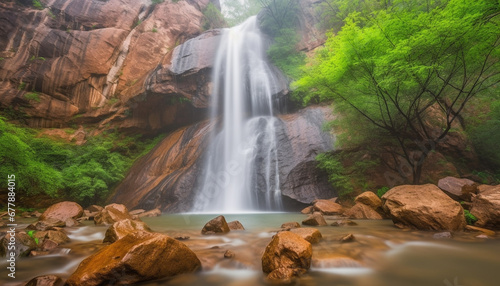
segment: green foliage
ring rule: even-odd
[[[335,106],[343,115],[351,113],[363,118],[368,126],[378,134],[380,139],[393,142],[391,152],[412,166],[413,183],[419,183],[422,164],[429,152],[421,152],[418,158],[413,157],[414,151],[420,151],[419,142],[424,142],[430,148],[445,137],[470,99],[495,86],[500,80],[500,75],[494,71],[500,69],[500,31],[498,27],[498,4],[485,0],[455,0],[445,1],[446,5],[439,5],[441,1],[426,1],[430,5],[416,1],[395,0],[381,9],[350,13],[343,21],[345,24],[337,35],[330,34],[324,48],[305,70],[306,75],[295,83],[296,95],[306,103],[326,100],[335,101]],[[449,115],[442,121],[434,120],[430,115],[439,112]],[[357,132],[348,128],[348,133]]]
[[[43,193],[55,197],[62,197],[75,200],[85,205],[102,202],[106,199],[110,191],[117,183],[121,181],[135,159],[143,155],[153,148],[159,141],[160,137],[153,140],[141,140],[137,137],[129,137],[116,133],[107,133],[97,137],[92,137],[83,146],[77,146],[64,142],[58,142],[48,138],[38,137],[32,130],[15,126],[6,122],[0,118],[0,176],[5,177],[9,174],[15,174],[18,188],[25,197]]]
[[[152,0],[152,4],[155,5],[159,4],[164,2],[164,0]],[[176,2],[178,1],[173,1]]]
[[[464,213],[466,221],[468,225],[473,225],[478,219],[472,214],[467,210],[464,210]]]
[[[158,31],[159,30],[155,27],[153,27],[152,31],[153,33],[157,33]]]
[[[45,193],[54,197],[62,186],[61,174],[39,158],[29,143],[34,139],[34,134],[28,130],[20,128],[5,122],[3,118],[0,118],[0,177],[6,177],[11,174],[15,174],[17,187],[22,190],[24,194],[31,195],[41,193]]]
[[[32,92],[24,94],[24,97],[29,100],[34,100],[32,101],[40,102],[40,97],[38,93],[36,92]]]
[[[24,90],[26,87],[26,82],[21,81],[18,87],[18,90]]]
[[[474,127],[468,132],[472,140],[475,149],[481,160],[491,168],[500,172],[500,154],[498,151],[498,146],[500,146],[500,101],[498,100],[491,103],[491,110],[488,116],[488,119]]]
[[[202,26],[204,30],[207,30],[221,28],[225,27],[227,25],[223,16],[219,9],[212,3],[211,2],[204,8],[203,13]]]
[[[34,237],[34,235],[36,231],[32,230],[28,230],[30,231],[27,231],[28,236],[34,239],[35,242],[38,246],[39,242],[38,238]]]
[[[390,190],[390,188],[385,186],[377,190],[377,196],[381,198],[385,193],[388,193],[386,192]]]
[[[33,7],[37,8],[35,9],[43,10],[44,8],[42,4],[39,0],[33,0],[32,3],[33,3]]]
[[[295,29],[297,25],[297,17],[299,10],[298,0],[261,0],[262,6],[263,6],[261,15],[259,15],[260,24],[260,28],[265,32],[270,35],[274,37],[279,36],[283,29]]]
[[[294,79],[298,79],[302,74],[301,66],[305,63],[305,53],[297,51],[296,46],[300,39],[298,35],[294,29],[288,28],[286,29],[282,29],[279,33],[279,35],[274,38],[274,42],[268,50],[267,52],[270,59],[273,63],[289,77]]]
[[[341,198],[346,196],[353,192],[354,188],[346,171],[343,165],[338,156],[333,155],[325,153],[316,156],[316,160],[318,161],[318,167],[325,171],[329,174],[329,181],[337,192]]]

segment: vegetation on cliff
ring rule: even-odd
[[[379,154],[384,163],[410,182],[419,184],[426,159],[449,134],[463,128],[470,133],[478,153],[489,162],[491,168],[498,171],[499,158],[491,153],[500,142],[493,130],[498,130],[498,120],[495,116],[498,97],[497,85],[500,81],[500,33],[498,28],[500,8],[497,1],[487,0],[475,1],[471,0],[429,1],[359,1],[350,6],[346,0],[329,0],[322,3],[323,24],[332,29],[324,48],[317,52],[304,69],[305,75],[295,83],[295,98],[306,104],[324,101],[333,101],[337,112],[341,114],[335,124],[342,133],[338,141],[341,147],[352,149],[363,148],[373,154]],[[496,102],[492,105],[492,114],[484,117],[487,121],[469,125],[464,120],[468,107],[485,99]],[[339,154],[320,158],[320,166],[328,168],[338,166]],[[343,178],[331,178],[335,182],[345,182]],[[338,177],[339,172],[331,175]]]
[[[8,174],[15,174],[20,197],[27,197],[42,194],[52,197],[68,198],[86,205],[103,202],[107,197],[114,186],[121,181],[134,160],[146,153],[157,143],[159,138],[152,140],[141,140],[137,137],[128,137],[114,132],[110,132],[90,138],[84,145],[80,146],[67,142],[57,141],[52,138],[38,137],[37,132],[31,129],[21,127],[8,123],[0,117],[0,176],[5,179]]]

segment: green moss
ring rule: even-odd
[[[32,92],[24,94],[24,96],[26,99],[38,102],[40,102],[40,97],[38,93],[36,92]]]
[[[464,213],[466,221],[468,225],[473,225],[478,219],[472,214],[467,210],[464,210]]]
[[[385,186],[377,190],[377,196],[381,198],[385,193],[388,193],[386,192],[390,190],[390,188]]]
[[[45,9],[44,8],[41,2],[37,0],[33,0],[32,3],[34,8],[41,10]]]

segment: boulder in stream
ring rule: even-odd
[[[237,220],[233,221],[232,221],[228,223],[227,223],[230,230],[232,231],[241,230],[245,230],[244,226]]]
[[[478,219],[475,225],[481,227],[485,227],[495,229],[500,229],[500,185],[493,187],[488,189],[482,192],[474,198],[470,212]]]
[[[201,232],[201,233],[205,235],[227,233],[231,230],[230,229],[226,221],[224,216],[220,215],[206,223]]]
[[[322,214],[318,212],[316,212],[311,215],[310,215],[304,220],[302,222],[303,225],[318,226],[326,226],[327,224]]]
[[[320,212],[324,215],[331,215],[340,214],[344,211],[341,205],[330,200],[316,200],[313,206],[314,210]]]
[[[262,266],[263,272],[267,273],[269,279],[278,280],[287,279],[305,272],[310,268],[312,256],[312,248],[311,244],[300,236],[289,231],[283,231],[278,233],[273,237],[272,241],[268,244],[262,257]]]
[[[389,214],[396,226],[404,227],[408,227],[421,230],[443,230],[454,231],[463,230],[466,224],[463,210],[459,203],[455,201],[448,196],[436,186],[431,184],[424,185],[404,185],[393,188],[383,195],[382,199],[384,203],[383,209]]]
[[[114,223],[113,225],[108,228],[105,234],[104,243],[112,243],[122,238],[131,233],[139,231],[144,231],[151,232],[151,230],[147,224],[141,221],[126,219]]]
[[[50,219],[54,219],[65,222],[69,219],[75,219],[79,218],[84,214],[83,209],[78,203],[67,201],[57,203],[51,206],[39,217],[39,221]]]
[[[195,253],[182,243],[163,234],[138,231],[139,232],[129,234],[121,239],[103,248],[94,254],[82,261],[76,270],[67,280],[66,285],[73,286],[79,286],[84,285],[88,286],[107,285],[127,285],[144,281],[166,278],[181,274],[195,272],[201,268],[201,263]]]
[[[124,205],[120,204],[112,204],[108,205],[102,210],[94,217],[94,223],[97,225],[109,225],[115,223],[115,222],[127,219],[132,219],[131,215],[129,214],[128,210]]]

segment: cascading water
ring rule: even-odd
[[[266,62],[266,47],[264,38],[259,29],[256,16],[250,18],[240,25],[223,31],[221,42],[216,55],[213,71],[213,84],[211,115],[213,120],[218,120],[217,115],[222,114],[221,127],[218,131],[214,131],[207,151],[204,176],[200,178],[197,196],[192,210],[198,212],[223,212],[227,213],[264,210],[271,211],[278,211],[282,209],[277,156],[277,144],[275,128],[277,120],[273,115],[273,96],[276,92],[276,76],[273,67]]]

